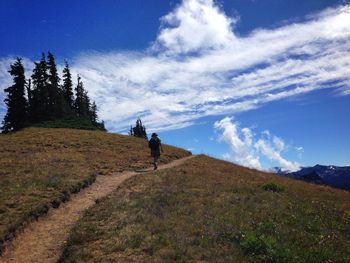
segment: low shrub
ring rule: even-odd
[[[270,262],[272,263],[277,262],[281,263],[286,262],[292,262],[292,257],[290,251],[280,246],[274,237],[270,236],[260,235],[254,232],[249,232],[241,235],[242,237],[240,241],[240,245],[244,250],[248,254],[255,257],[260,262]]]
[[[279,185],[275,183],[269,183],[265,184],[261,187],[266,191],[278,192],[283,192],[285,190],[284,187]]]

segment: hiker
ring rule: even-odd
[[[158,134],[154,133],[153,133],[150,140],[148,145],[151,150],[151,155],[153,158],[154,169],[155,171],[158,167],[158,162],[160,155],[160,149],[163,153],[162,144],[161,146],[161,141],[158,136]]]

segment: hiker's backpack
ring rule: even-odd
[[[149,142],[149,148],[152,148],[150,149],[155,150],[159,148],[159,140],[157,139],[151,138]]]

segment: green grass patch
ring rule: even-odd
[[[273,236],[267,236],[263,234],[259,234],[254,232],[248,232],[241,235],[240,245],[246,253],[250,255],[256,259],[256,261],[262,262],[281,263],[288,263],[294,261],[292,254],[290,250],[281,246]]]
[[[261,187],[266,191],[276,192],[279,193],[284,192],[285,188],[282,186],[275,183],[269,183],[265,184]]]
[[[248,169],[204,156],[199,156],[178,167],[167,170],[159,171],[155,174],[142,174],[128,180],[117,190],[107,197],[100,199],[96,205],[87,211],[74,228],[61,261],[66,262],[199,262],[324,262],[328,260],[335,262],[350,262],[350,240],[350,227],[346,211],[350,211],[350,193],[343,191],[280,177]],[[262,185],[268,184],[272,181],[288,190],[280,195],[275,195],[261,189]]]
[[[30,125],[33,127],[44,128],[66,128],[73,129],[92,130],[98,130],[105,131],[105,129],[102,124],[99,123],[95,125],[92,124],[90,120],[86,119],[74,118],[70,118],[66,119],[58,119],[45,121],[40,123]]]

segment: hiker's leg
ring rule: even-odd
[[[154,170],[156,170],[158,166],[158,160],[159,156],[155,155],[154,158]]]
[[[157,157],[158,156],[154,155],[154,159],[153,162],[154,166],[154,170],[158,169],[157,168]]]

